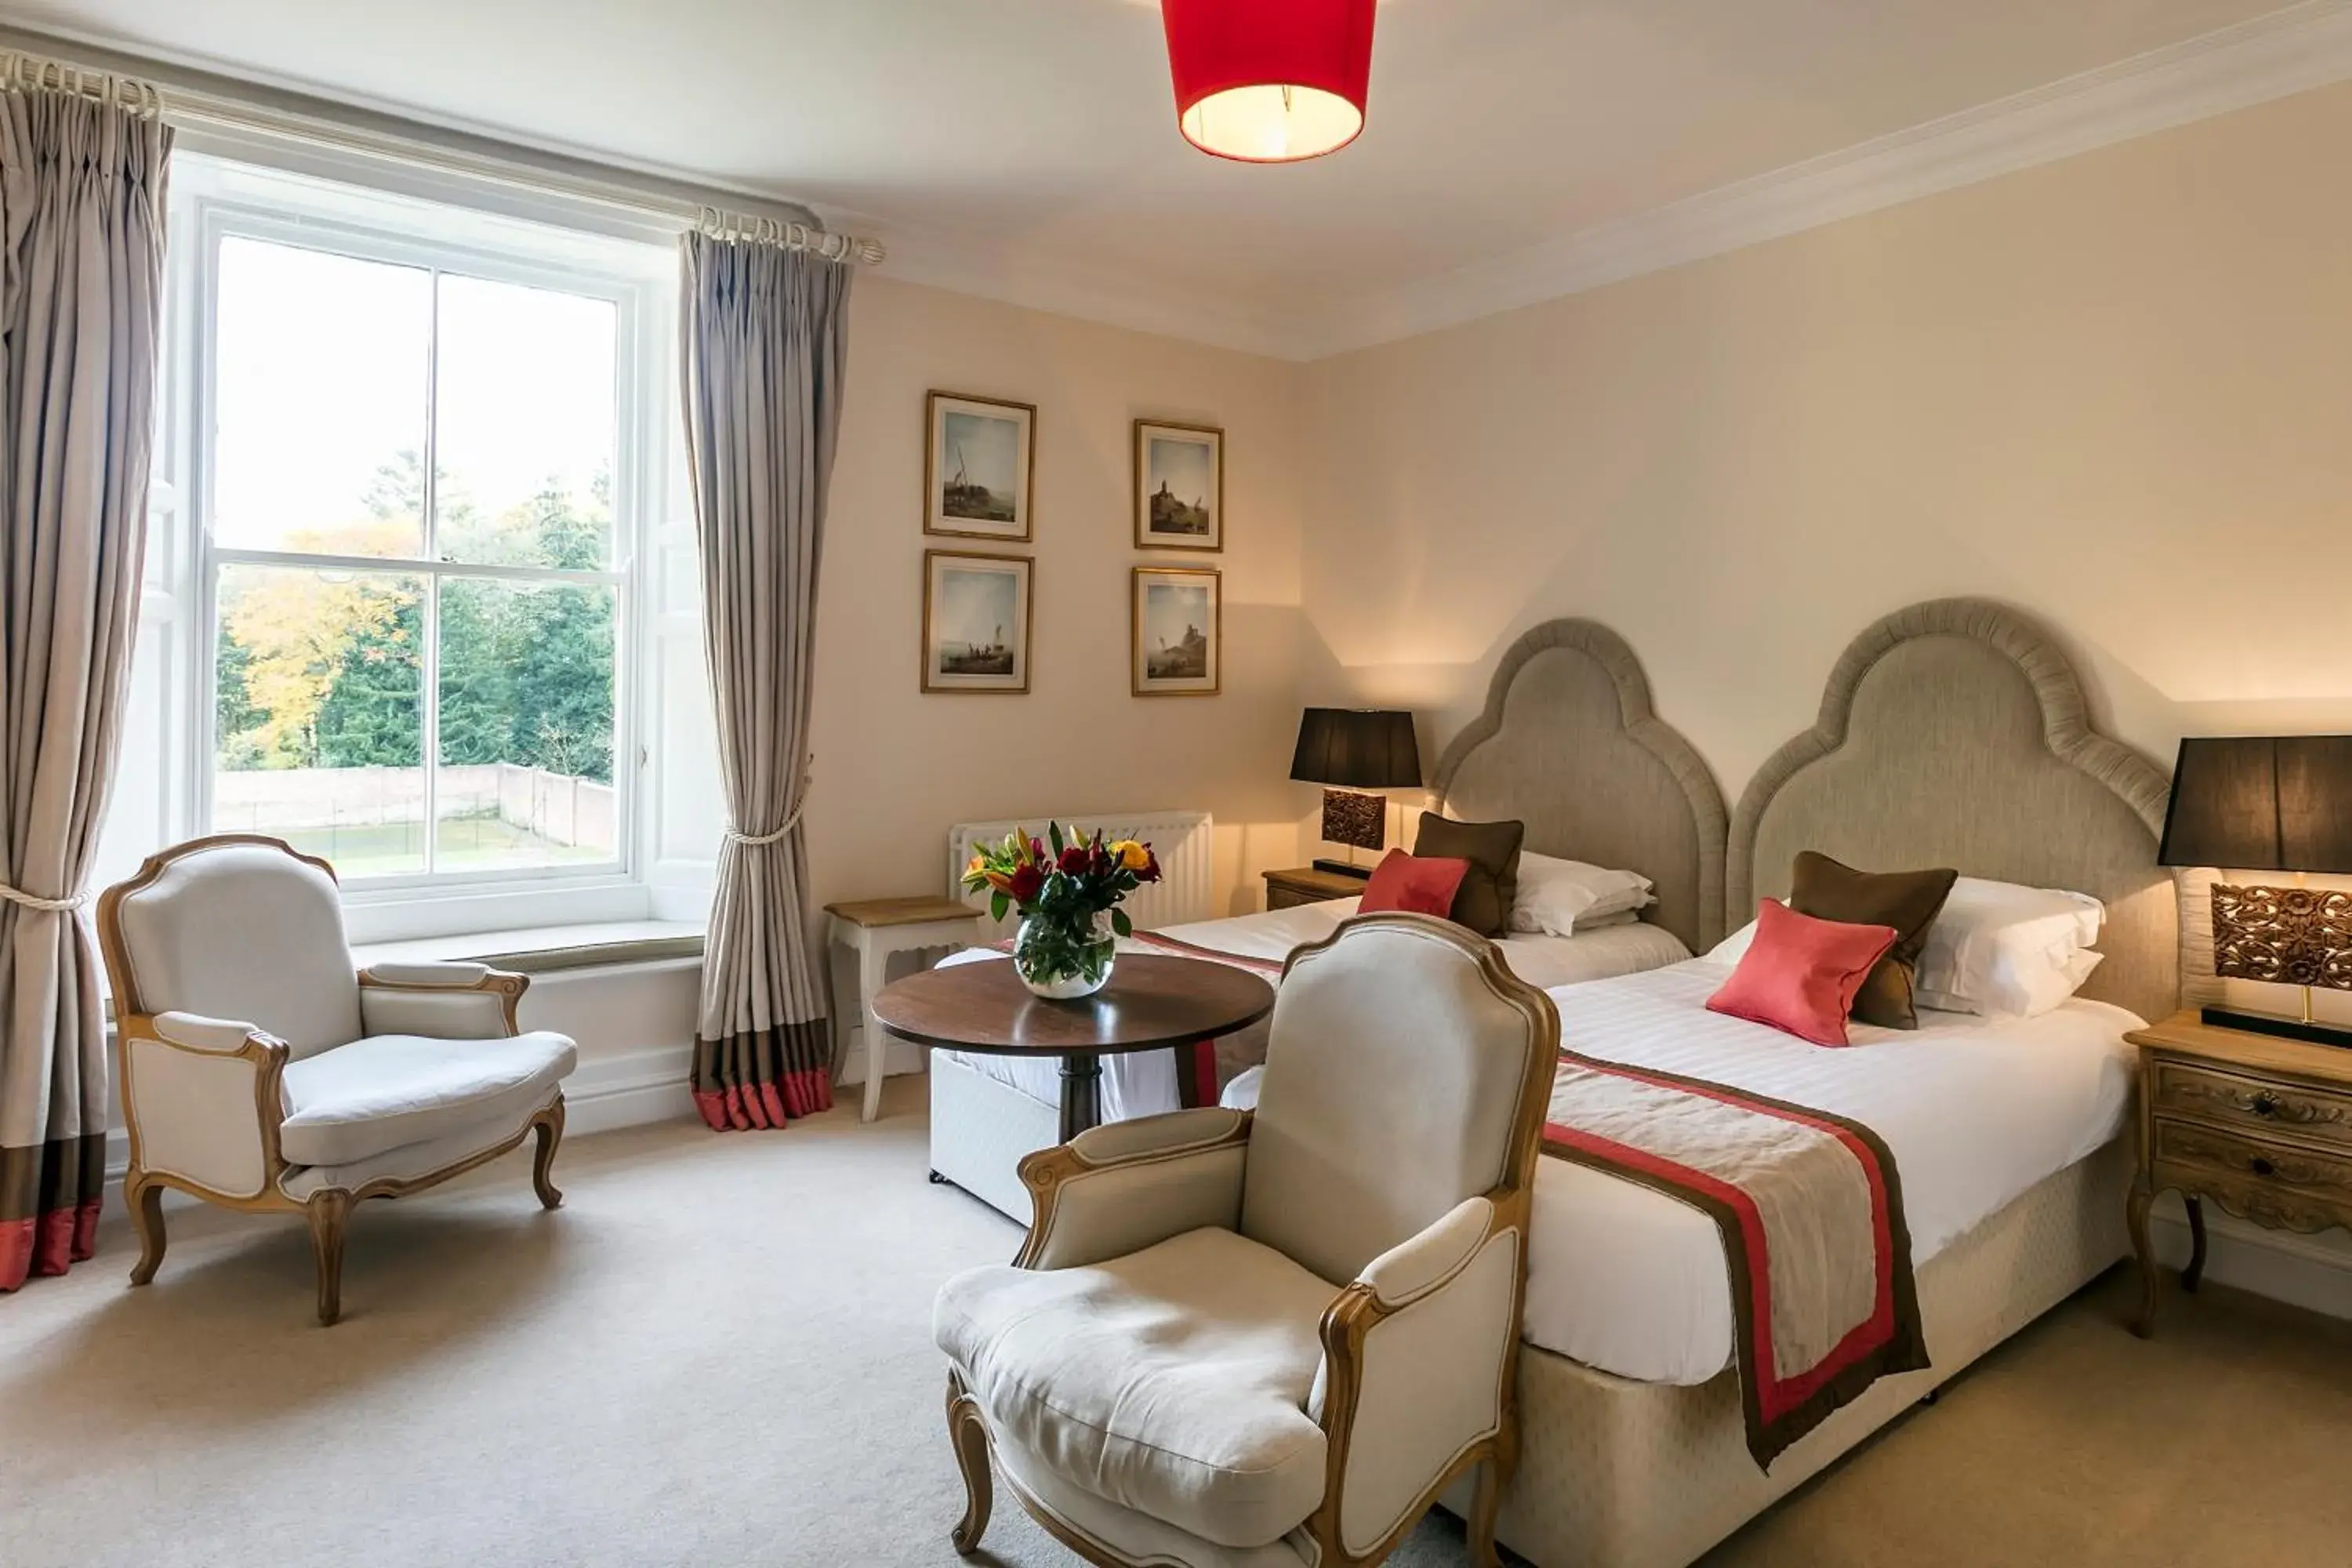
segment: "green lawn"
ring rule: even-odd
[[[612,858],[608,852],[593,847],[561,845],[491,816],[445,819],[437,826],[436,865],[442,871],[503,864],[596,861]],[[423,828],[422,823],[274,830],[297,849],[329,859],[342,878],[422,872]]]

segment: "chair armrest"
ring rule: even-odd
[[[235,1055],[251,1042],[273,1039],[253,1023],[211,1017],[186,1012],[169,1011],[154,1015],[150,1021],[152,1036],[171,1045],[209,1054]]]
[[[362,972],[362,983],[391,987],[469,989],[478,987],[492,972],[488,965],[479,963],[454,961],[392,962],[375,963]]]
[[[518,1034],[517,1006],[529,984],[528,977],[472,963],[377,963],[358,973],[362,1026],[370,1036],[398,1034],[446,1038],[498,1038]]]
[[[253,1024],[168,1011],[150,1016],[132,1015],[121,1018],[122,1094],[133,1172],[166,1177],[209,1195],[237,1199],[257,1197],[273,1189],[287,1168],[278,1143],[283,1111],[282,1079],[289,1047]]]
[[[1359,1275],[1359,1280],[1370,1289],[1377,1306],[1392,1312],[1446,1285],[1465,1268],[1488,1237],[1496,1205],[1482,1195],[1466,1200],[1423,1231],[1373,1259]]]
[[[1317,1533],[1353,1555],[1372,1556],[1377,1546],[1418,1516],[1453,1478],[1473,1447],[1500,1432],[1515,1366],[1514,1350],[1525,1271],[1522,1225],[1490,1195],[1468,1198],[1419,1233],[1370,1263],[1327,1311],[1320,1327],[1325,1357],[1308,1407],[1326,1431],[1329,1469]]]
[[[1237,1226],[1252,1112],[1202,1107],[1090,1129],[1067,1144],[1031,1153],[1018,1168],[1035,1208],[1029,1237],[1014,1260],[1016,1267],[1044,1269],[1078,1267],[1133,1252],[1195,1228]]]

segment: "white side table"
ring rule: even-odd
[[[889,957],[908,952],[922,955],[925,968],[947,953],[972,945],[980,912],[956,900],[937,897],[908,897],[828,904],[833,1040],[836,1073],[847,1060],[850,1007],[853,1004],[863,1026],[867,1062],[860,1120],[870,1122],[877,1116],[887,1041],[870,1010],[873,998],[887,982]]]

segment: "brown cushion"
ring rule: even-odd
[[[1461,858],[1470,865],[1455,892],[1450,918],[1484,936],[1499,936],[1507,931],[1517,891],[1518,861],[1525,830],[1522,822],[1469,823],[1445,818],[1433,812],[1422,813],[1412,853],[1415,858]]]
[[[1855,997],[1850,1016],[1864,1023],[1902,1029],[1917,1027],[1913,994],[1914,972],[1930,928],[1957,879],[1957,869],[1941,868],[1894,873],[1860,872],[1816,851],[1800,852],[1792,865],[1790,908],[1814,918],[1847,923],[1888,926],[1897,931],[1896,940],[1874,968]]]

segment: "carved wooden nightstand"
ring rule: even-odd
[[[2203,1200],[2209,1198],[2229,1213],[2268,1228],[2307,1233],[2352,1224],[2352,1050],[2207,1026],[2189,1009],[2126,1037],[2141,1049],[2141,1168],[2129,1200],[2128,1219],[2143,1282],[2143,1305],[2134,1331],[2145,1338],[2152,1332],[2159,1281],[2147,1227],[2149,1205],[2159,1192],[2176,1188],[2185,1196],[2193,1249],[2181,1283],[2193,1292],[2206,1260]]]
[[[1349,876],[1312,868],[1269,869],[1262,873],[1266,886],[1266,908],[1276,910],[1310,903],[1360,896],[1366,889],[1366,877]]]

